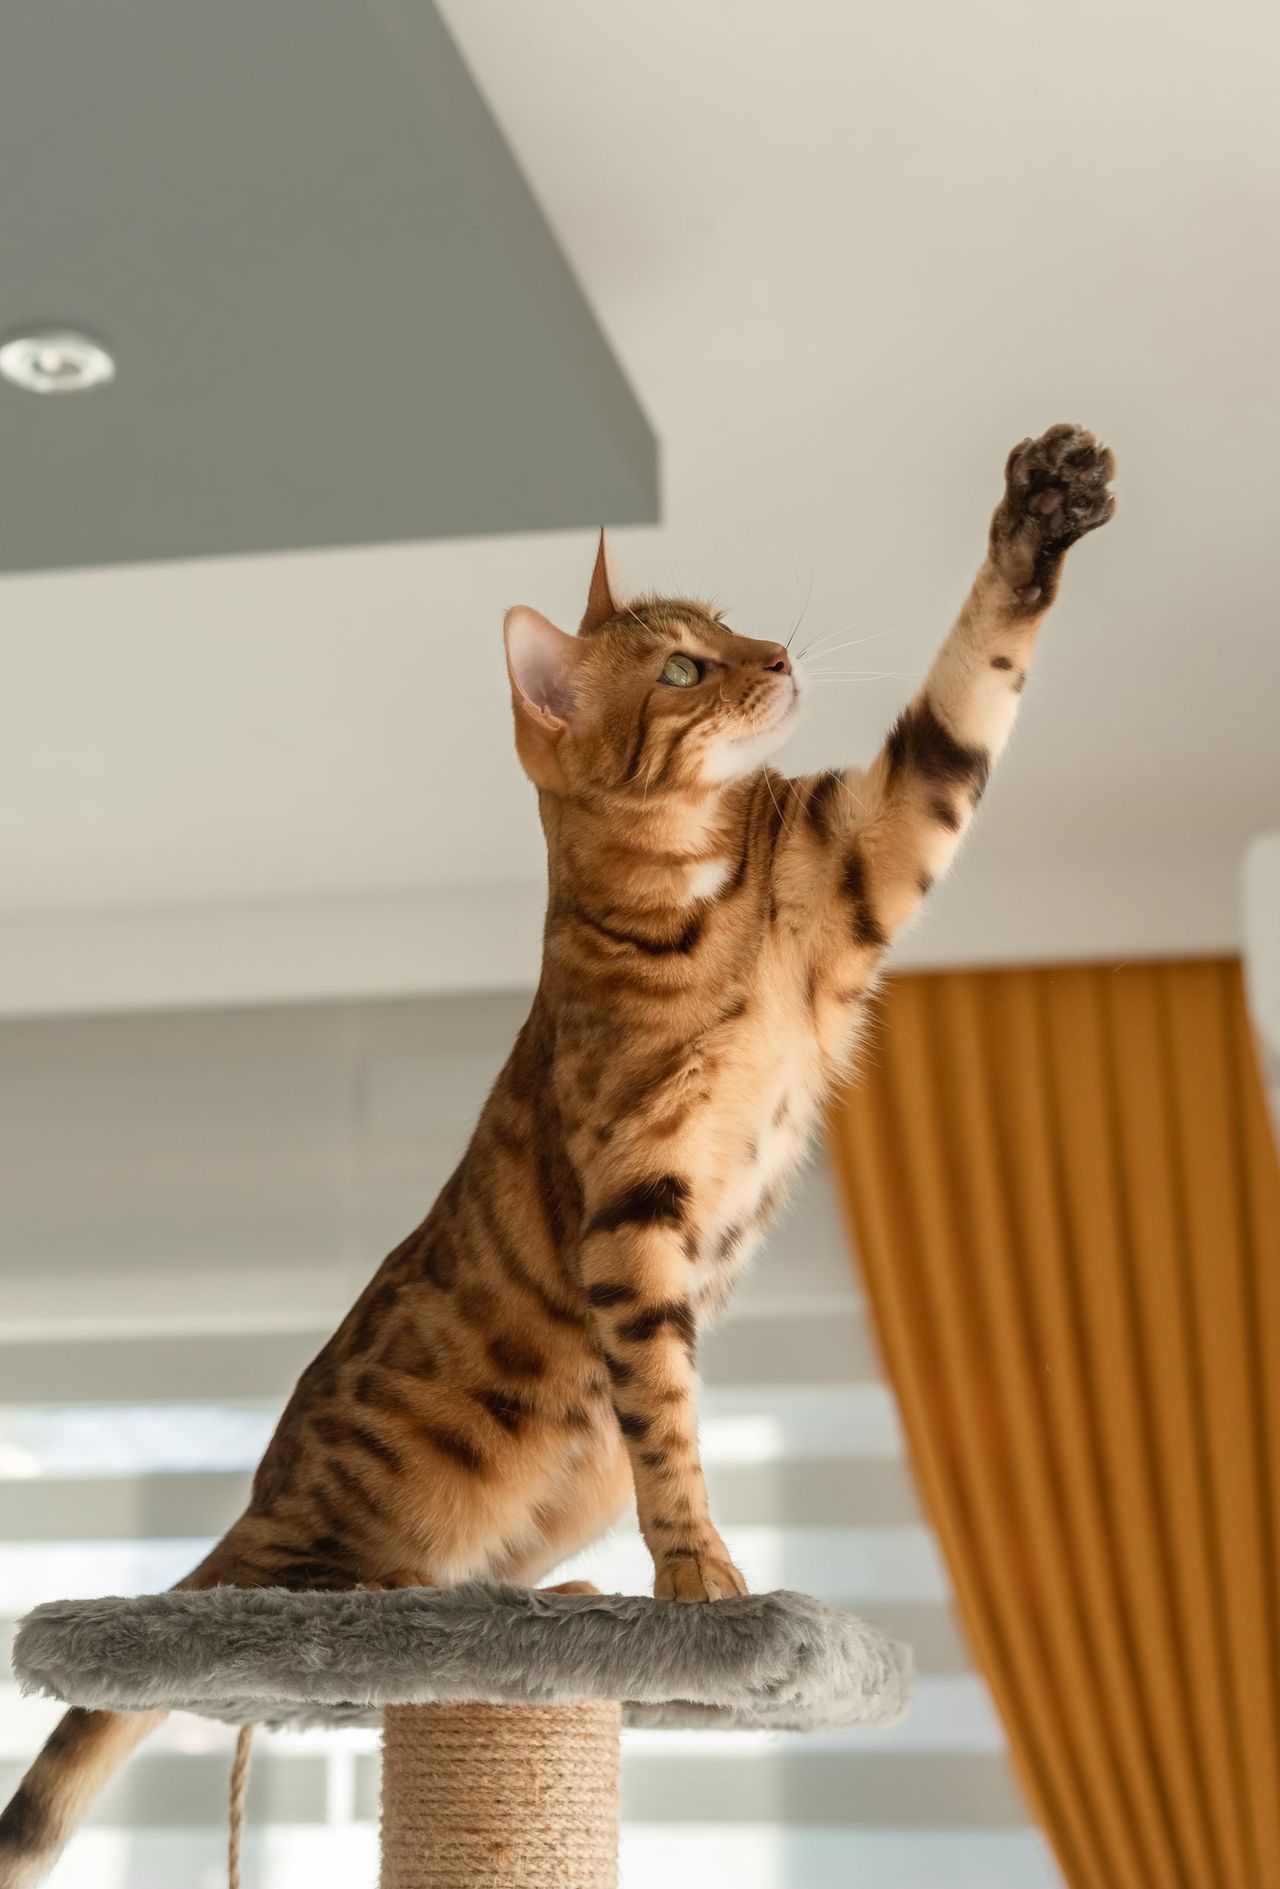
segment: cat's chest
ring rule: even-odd
[[[698,1171],[700,1202],[698,1289],[722,1298],[757,1244],[804,1155],[820,1111],[825,1085],[821,1047],[803,1008],[789,1005],[774,996],[741,1019],[744,1027],[710,1049],[718,1068],[699,1119],[691,1123],[686,1148],[690,1166]]]
[[[802,1153],[819,1111],[825,1087],[824,1057],[810,1017],[799,1007],[773,1003],[758,1025],[726,1050],[723,1093],[724,1130],[738,1135],[734,1150],[724,1164],[728,1191],[735,1196],[743,1192],[766,1194]]]

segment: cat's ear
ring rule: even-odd
[[[565,784],[558,750],[561,742],[580,719],[577,684],[579,667],[586,652],[584,646],[528,606],[517,606],[505,613],[504,639],[515,714],[517,751],[526,772],[538,787],[562,788]]]
[[[579,634],[589,634],[620,612],[611,575],[609,555],[605,531],[602,527],[590,584],[586,609],[580,625]]]

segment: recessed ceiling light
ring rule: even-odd
[[[109,382],[115,376],[115,364],[110,354],[86,336],[71,331],[49,330],[14,337],[0,347],[0,375],[21,389],[44,394],[79,392]]]

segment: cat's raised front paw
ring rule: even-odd
[[[1108,488],[1115,473],[1114,455],[1083,428],[1059,423],[1035,440],[1027,439],[1011,451],[1006,466],[1006,492],[991,524],[991,557],[1024,606],[1042,608],[1049,602],[1063,555],[1080,537],[1104,524],[1112,516],[1116,500]]]
[[[713,1553],[674,1555],[663,1560],[655,1573],[654,1598],[689,1603],[721,1600],[744,1594],[748,1591],[743,1577],[725,1555]]]

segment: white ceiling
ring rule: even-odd
[[[759,0],[540,0],[445,1],[444,12],[657,428],[663,446],[666,525],[618,534],[618,562],[634,584],[714,594],[752,634],[835,632],[861,640],[832,658],[792,757],[801,765],[865,756],[915,682],[975,566],[1008,444],[1062,417],[1092,425],[1119,452],[1121,508],[1113,527],[1076,553],[1011,752],[966,863],[985,874],[1146,861],[1175,882],[1185,860],[1233,866],[1245,838],[1280,817],[1280,639],[1274,600],[1280,309],[1280,14],[1268,0],[1233,0],[1208,18],[1193,2],[1030,8],[1021,0],[761,4]],[[502,608],[523,599],[573,623],[591,562],[587,532],[7,579],[0,583],[0,902],[10,917],[200,902],[314,899],[532,884],[542,869],[534,811],[511,756],[499,635]]]

